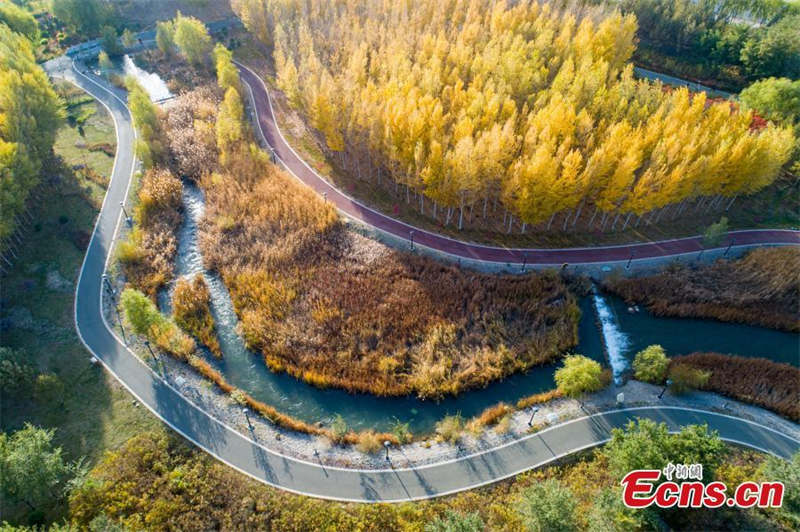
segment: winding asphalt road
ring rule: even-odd
[[[622,426],[635,417],[644,417],[667,423],[671,431],[692,423],[706,423],[727,440],[787,458],[800,448],[800,441],[757,423],[712,412],[671,407],[637,408],[607,412],[569,421],[488,451],[464,456],[452,461],[414,468],[392,468],[390,460],[385,470],[363,470],[334,468],[285,456],[270,450],[205,412],[186,399],[174,386],[157,375],[127,348],[124,341],[113,333],[104,318],[101,299],[102,277],[122,216],[120,202],[126,198],[135,164],[133,149],[134,133],[129,112],[120,93],[111,89],[99,78],[77,72],[66,59],[47,63],[49,73],[71,80],[105,105],[114,119],[117,136],[117,154],[110,184],[85,257],[76,288],[75,321],[82,342],[137,399],[170,427],[219,460],[260,481],[282,489],[310,496],[338,500],[363,502],[415,500],[439,496],[487,484],[552,461],[561,456],[601,444],[608,440],[611,428]]]
[[[350,217],[397,237],[408,240],[412,230],[414,243],[461,258],[500,263],[518,263],[525,262],[530,265],[561,265],[566,263],[573,265],[648,259],[681,255],[703,250],[701,236],[643,243],[611,246],[559,249],[509,248],[488,246],[456,240],[409,225],[372,209],[349,196],[333,186],[308,165],[285,140],[276,122],[269,93],[263,80],[253,71],[244,65],[237,63],[242,79],[249,87],[256,110],[258,125],[264,140],[288,170],[298,179],[326,198],[343,213]],[[800,245],[800,231],[788,230],[743,230],[730,233],[734,246],[771,245]],[[718,247],[726,247],[729,242],[724,242]]]

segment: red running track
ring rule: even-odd
[[[412,230],[414,243],[459,257],[499,263],[526,263],[532,265],[586,264],[657,258],[697,252],[703,249],[701,236],[652,242],[611,246],[557,249],[517,248],[503,248],[464,242],[426,231],[397,220],[372,209],[341,192],[313,170],[289,145],[283,137],[276,123],[268,91],[262,79],[248,68],[238,63],[241,78],[250,88],[260,129],[264,139],[284,165],[301,181],[325,197],[348,216],[393,235],[408,240]],[[800,231],[773,229],[735,231],[728,234],[735,246],[774,245],[800,245]],[[727,240],[720,245],[725,248],[732,241]]]

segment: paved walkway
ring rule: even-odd
[[[110,184],[85,257],[76,288],[75,309],[76,326],[82,342],[137,399],[170,427],[219,460],[258,480],[279,488],[306,495],[337,500],[367,502],[424,499],[484,485],[550,462],[560,456],[600,444],[607,440],[611,428],[622,426],[635,417],[645,417],[664,422],[673,430],[690,423],[707,423],[725,439],[786,457],[800,449],[800,442],[757,423],[712,412],[670,407],[630,409],[603,413],[567,422],[497,448],[450,461],[417,468],[392,469],[390,460],[385,470],[361,470],[334,468],[281,455],[237,431],[194,405],[141,361],[110,328],[104,318],[101,301],[102,277],[122,216],[120,202],[126,198],[135,164],[133,149],[134,133],[129,112],[123,98],[111,92],[103,80],[76,72],[68,61],[48,62],[48,72],[71,80],[104,104],[114,119],[117,136],[117,154]]]
[[[262,79],[246,66],[237,63],[242,80],[248,85],[252,93],[261,134],[285,167],[295,176],[329,201],[348,216],[397,237],[408,240],[412,230],[414,243],[461,258],[500,263],[525,263],[532,265],[590,264],[659,258],[703,251],[702,236],[635,244],[595,247],[558,249],[512,248],[495,247],[460,241],[415,227],[374,210],[352,198],[332,185],[309,166],[286,141],[277,125],[268,91]],[[744,230],[730,233],[735,246],[770,245],[800,245],[800,231],[784,230]],[[727,247],[726,242],[719,247]]]

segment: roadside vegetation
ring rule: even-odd
[[[612,277],[603,282],[604,289],[622,297],[629,303],[644,304],[649,311],[658,316],[713,318],[722,321],[743,323],[794,332],[800,331],[800,273],[800,250],[793,247],[755,249],[738,260],[720,260],[711,265],[695,267],[676,264],[655,275],[636,278]]]
[[[689,216],[692,209],[724,211],[740,196],[752,195],[772,183],[790,157],[793,141],[790,129],[763,123],[753,128],[753,114],[735,110],[728,102],[709,102],[703,93],[691,94],[684,88],[665,92],[659,84],[634,80],[629,60],[634,50],[635,16],[577,4],[480,2],[471,10],[467,1],[418,2],[409,16],[388,6],[369,8],[360,0],[334,5],[314,1],[307,10],[298,2],[247,0],[234,6],[251,32],[272,48],[277,82],[293,107],[297,108],[324,138],[324,151],[334,164],[359,179],[354,186],[379,186],[393,191],[400,202],[445,226],[502,233],[565,231],[577,225],[581,231],[617,231]],[[685,143],[687,136],[703,141]]]
[[[800,368],[762,358],[752,358],[714,353],[695,353],[676,357],[670,360],[671,367],[686,366],[709,374],[709,378],[699,388],[708,391],[718,393],[739,401],[760,406],[773,411],[794,421],[800,421]]]
[[[524,473],[509,480],[448,497],[411,503],[376,505],[328,502],[290,494],[252,481],[167,433],[144,433],[129,441],[125,447],[111,454],[90,472],[88,481],[70,494],[69,520],[80,527],[107,528],[116,525],[145,530],[176,529],[353,530],[584,530],[675,529],[716,530],[729,528],[791,530],[799,508],[793,498],[783,509],[650,510],[635,512],[623,507],[618,480],[629,470],[642,467],[659,469],[667,462],[703,462],[705,479],[719,479],[733,486],[744,480],[781,480],[786,483],[787,498],[796,487],[800,456],[790,463],[751,452],[728,447],[702,427],[688,427],[679,434],[669,435],[665,427],[643,421],[616,432],[607,447],[589,452],[564,465]],[[456,528],[444,528],[448,523]]]
[[[174,260],[177,249],[177,232],[182,221],[181,181],[164,168],[146,170],[141,179],[141,186],[138,193],[138,202],[134,209],[134,219],[136,223],[130,232],[127,240],[120,243],[117,249],[117,256],[127,281],[152,298],[174,277]]]
[[[800,418],[800,369],[791,365],[764,359],[714,353],[696,353],[668,358],[661,345],[652,345],[636,354],[633,363],[634,377],[638,380],[662,386],[668,381],[671,393],[680,394],[695,390],[703,390],[718,393],[748,404],[752,404],[766,408],[795,421]]]

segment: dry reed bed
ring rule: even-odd
[[[218,358],[222,358],[222,352],[214,328],[214,320],[211,314],[210,305],[210,294],[202,274],[197,274],[191,281],[181,279],[176,283],[173,294],[173,314],[176,324],[199,340],[203,345],[207,346],[213,355]]]
[[[118,248],[117,255],[128,282],[149,296],[154,299],[159,289],[166,285],[174,276],[174,260],[177,250],[177,232],[182,221],[181,181],[168,170],[163,168],[149,169],[143,176],[138,194],[138,202],[134,209],[134,217],[136,224],[127,241],[121,242]]]
[[[554,359],[577,342],[578,306],[565,284],[556,273],[496,277],[468,272],[414,255],[393,251],[350,233],[341,226],[332,207],[272,165],[259,153],[241,153],[228,171],[202,180],[207,200],[205,221],[201,224],[200,242],[208,267],[218,271],[229,288],[247,346],[261,352],[272,370],[283,370],[310,383],[381,395],[417,394],[422,397],[439,397],[479,386]]]
[[[790,247],[757,249],[747,254],[744,258],[733,261],[720,260],[711,265],[695,268],[682,265],[675,265],[654,276],[630,279],[616,278],[607,280],[604,284],[605,289],[623,297],[627,302],[644,304],[656,316],[665,316],[711,318],[722,321],[743,323],[800,333],[800,249]]]
[[[795,421],[800,420],[800,369],[790,365],[776,362],[762,358],[751,358],[713,353],[694,353],[689,355],[677,356],[670,360],[670,365],[687,365],[693,368],[710,372],[711,376],[703,389],[719,393],[737,400],[766,408]]]

